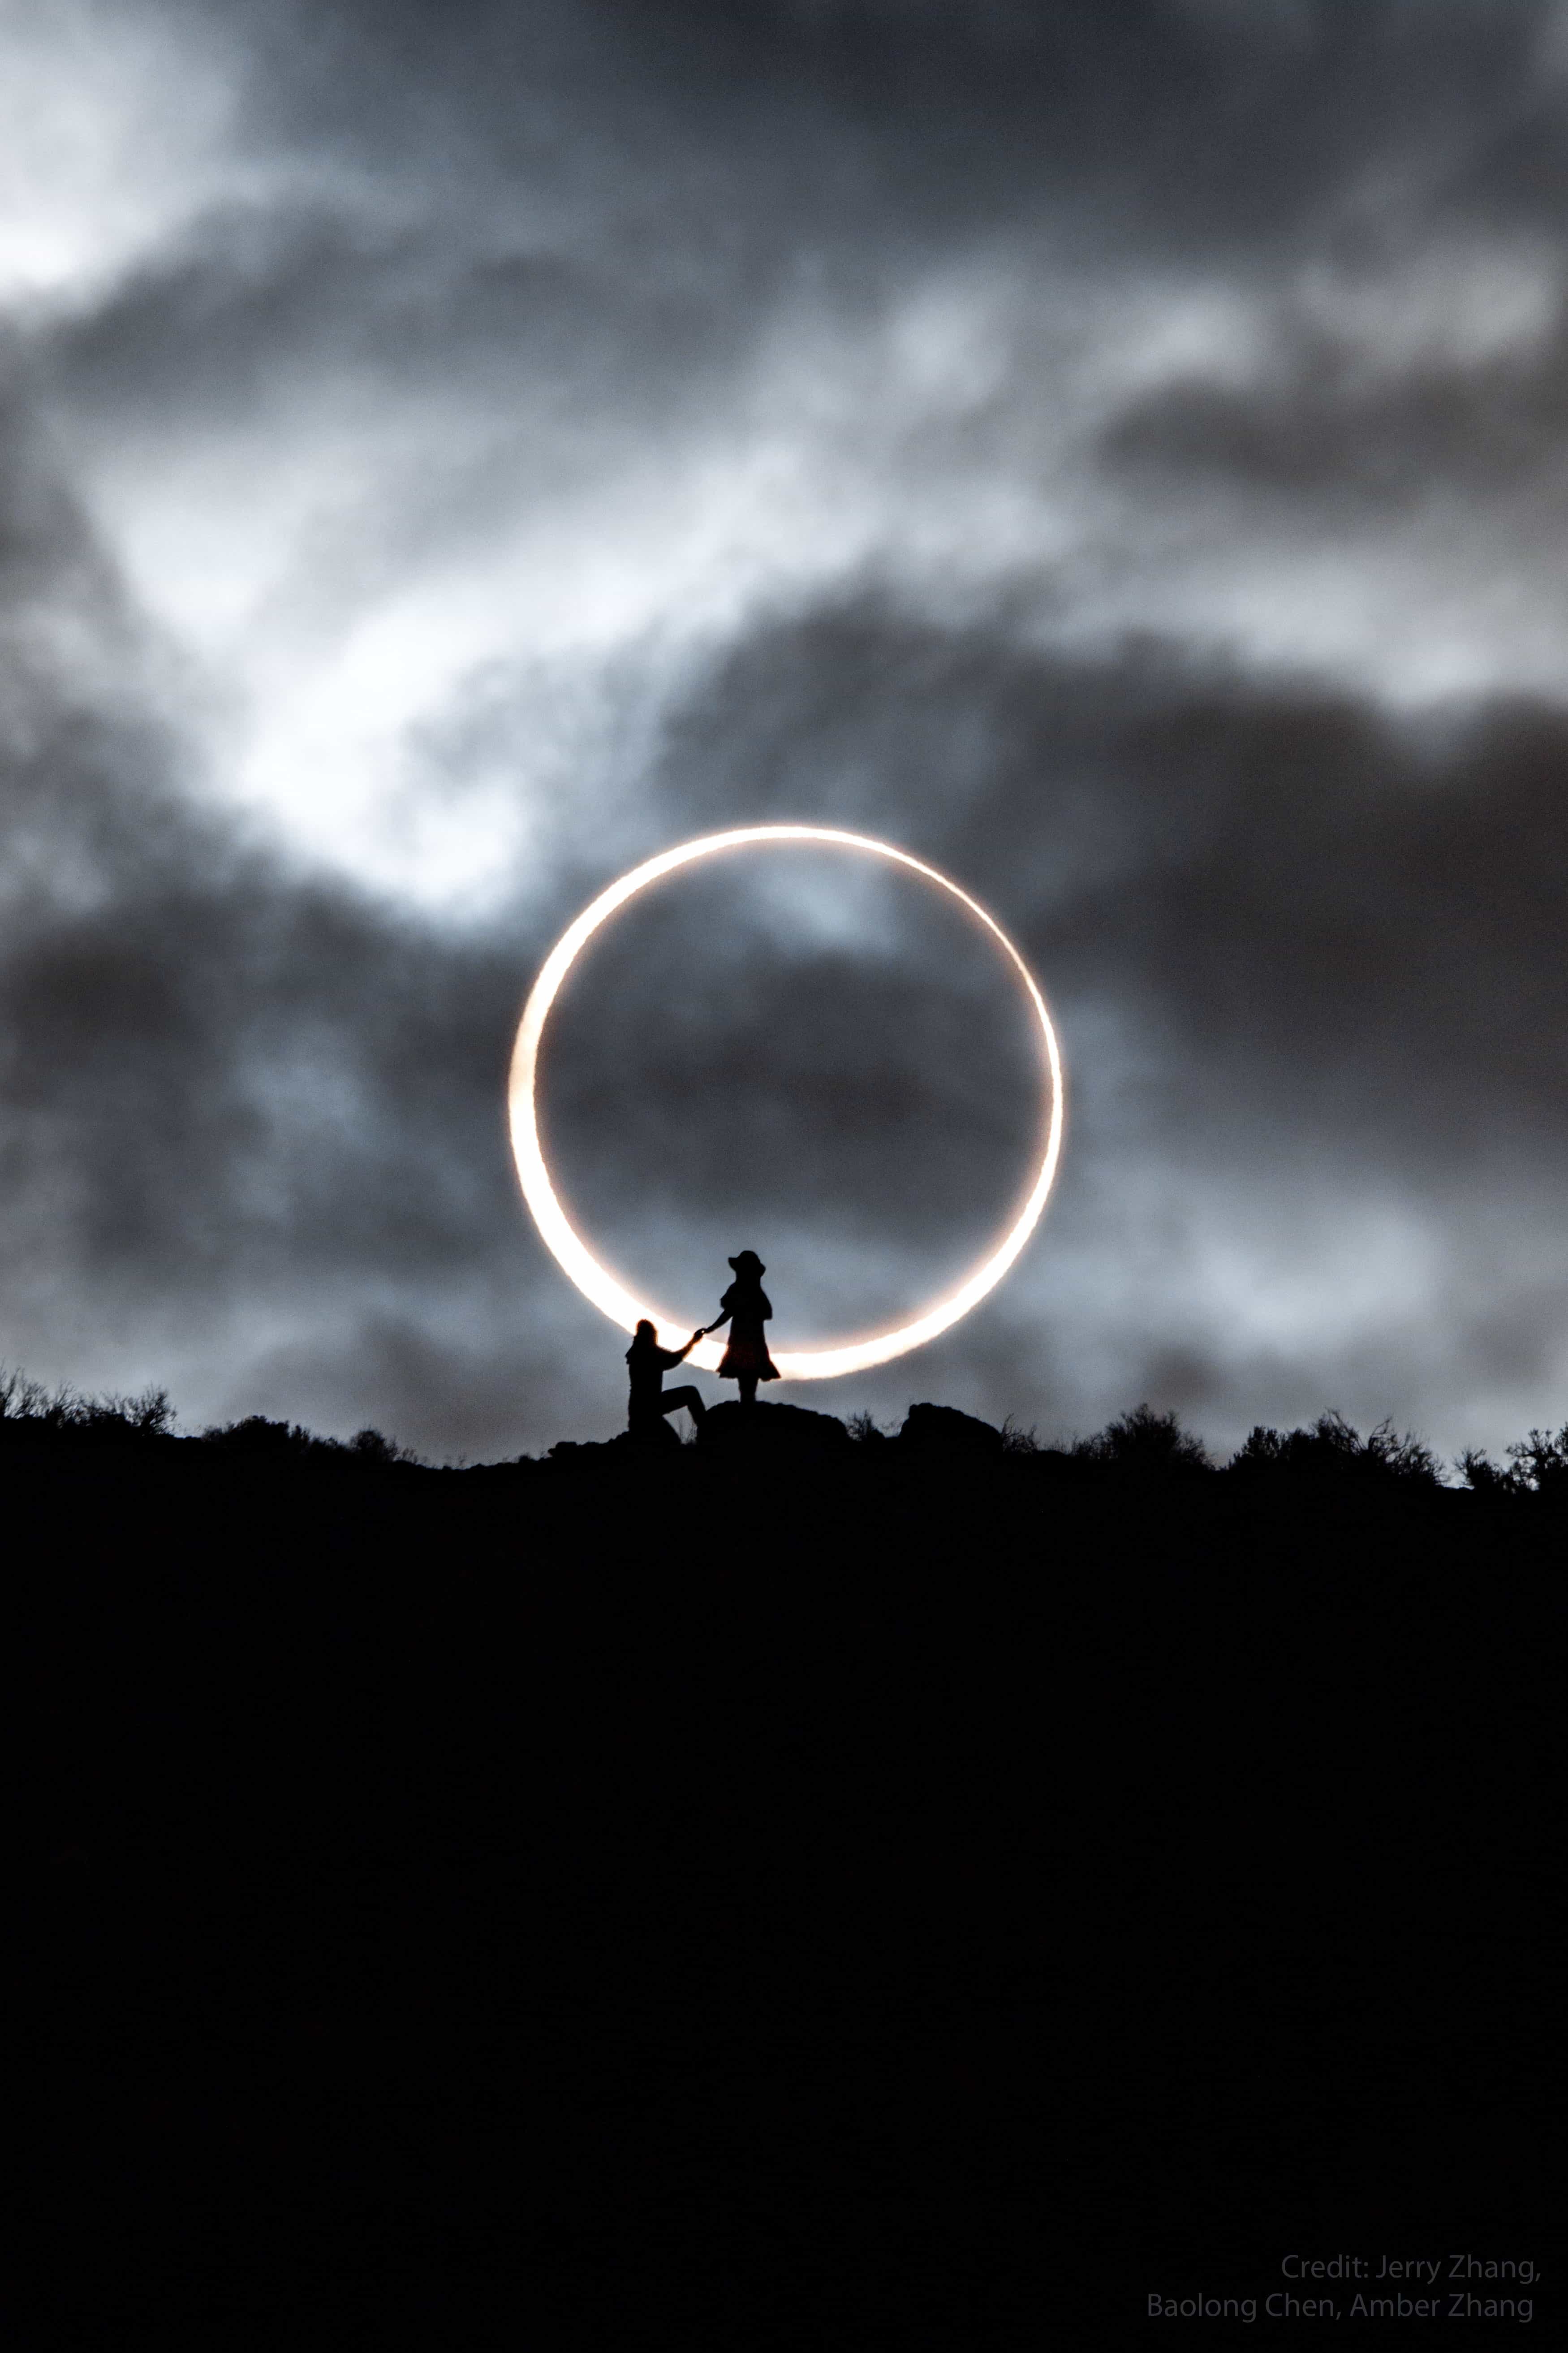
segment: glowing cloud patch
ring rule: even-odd
[[[1016,974],[1038,1026],[1047,1092],[1041,1155],[1018,1214],[994,1250],[952,1291],[906,1325],[837,1345],[795,1352],[771,1351],[781,1376],[790,1379],[832,1378],[884,1364],[950,1330],[997,1285],[1018,1258],[1044,1210],[1058,1165],[1063,1130],[1063,1075],[1059,1048],[1043,997],[1018,951],[989,913],[941,871],[889,844],[843,830],[810,825],[756,826],[694,839],[647,860],[603,892],[572,923],[550,953],[526,1001],[514,1048],[508,1087],[513,1156],[524,1198],[546,1245],[570,1279],[604,1314],[627,1333],[647,1317],[662,1334],[690,1329],[665,1311],[633,1296],[596,1261],[570,1221],[553,1189],[538,1134],[536,1091],[541,1049],[549,1012],[574,964],[595,934],[637,893],[689,863],[733,850],[794,842],[825,845],[881,859],[915,873],[958,902],[998,945]],[[688,1361],[710,1372],[721,1363],[721,1342],[700,1342]]]

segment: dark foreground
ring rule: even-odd
[[[168,1442],[139,1451],[13,1450],[9,1533],[42,1724],[36,1744],[48,2120],[30,2185],[57,2242],[56,2343],[312,2348],[573,2345],[753,2349],[1232,2344],[1268,2297],[1440,2296],[1441,2342],[1493,2347],[1562,2321],[1561,2199],[1547,2133],[1560,2107],[1559,1768],[1563,1515],[1465,1494],[1279,1481],[1098,1479],[1052,1458],[913,1462],[871,1446],[764,1473],[740,1450],[583,1457],[487,1472],[269,1468]],[[1475,2299],[1531,2299],[1533,2320],[1449,2310],[1455,2253],[1544,2272],[1464,2281]],[[1363,2321],[1350,2341],[1433,2342],[1438,2318]],[[1150,2296],[1235,2299],[1230,2317],[1149,2317]],[[1284,2277],[1285,2257],[1363,2259],[1363,2279]],[[1438,2286],[1377,2272],[1424,2256],[1441,2261]]]

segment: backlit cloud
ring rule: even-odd
[[[1258,1417],[1392,1411],[1452,1446],[1561,1412],[1568,1298],[1561,1154],[1568,479],[1568,19],[1559,8],[1141,0],[1093,9],[871,0],[278,7],[133,5],[1,10],[5,815],[4,1354],[87,1384],[168,1378],[189,1419],[258,1409],[486,1452],[615,1426],[618,1349],[537,1248],[512,1194],[500,1105],[510,1033],[539,955],[612,874],[684,834],[757,818],[815,818],[888,834],[970,884],[1026,947],[1063,1020],[1074,1111],[1061,1195],[1026,1264],[971,1326],[840,1402],[895,1411],[912,1390],[1055,1429],[1092,1424],[1147,1392],[1225,1439]],[[850,1281],[887,1297],[967,1230],[977,1073],[943,1055],[963,982],[837,934],[830,897],[804,893],[801,938],[773,965],[763,898],[733,910],[753,966],[697,922],[658,941],[658,995],[579,1035],[573,1153],[617,1249],[680,1266],[761,1246],[782,1313]],[[875,1186],[876,1126],[823,1108],[868,1099],[889,1071],[885,1214],[873,1244],[837,1194]],[[919,1185],[897,1124],[916,1066],[937,1073]],[[778,1117],[795,1149],[767,1166],[723,1144]],[[788,965],[764,1041],[744,1026]]]

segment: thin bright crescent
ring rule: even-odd
[[[1042,1155],[1019,1214],[994,1250],[951,1293],[908,1324],[839,1345],[773,1354],[782,1377],[796,1380],[831,1378],[885,1364],[951,1329],[997,1285],[1018,1258],[1043,1212],[1058,1167],[1064,1121],[1064,1086],[1060,1049],[1042,995],[1017,949],[985,909],[938,870],[890,844],[844,830],[805,824],[774,824],[739,828],[690,840],[656,855],[605,889],[571,924],[548,955],[524,1006],[510,1065],[509,1101],[512,1148],[522,1193],[542,1239],[573,1283],[611,1321],[628,1333],[645,1317],[663,1333],[684,1328],[678,1318],[634,1296],[598,1263],[568,1219],[554,1192],[540,1143],[535,1098],[540,1051],[548,1014],[568,974],[585,944],[614,913],[645,888],[689,864],[734,849],[776,843],[823,843],[878,857],[914,872],[952,896],[993,936],[1016,971],[1039,1027],[1051,1093]],[[689,1362],[710,1372],[718,1369],[722,1345],[707,1339],[692,1350]]]

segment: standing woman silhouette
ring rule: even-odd
[[[736,1278],[721,1297],[721,1315],[704,1330],[711,1334],[727,1322],[731,1324],[730,1337],[718,1371],[720,1377],[738,1380],[742,1406],[753,1407],[758,1382],[780,1377],[768,1352],[763,1324],[772,1317],[771,1304],[760,1283],[765,1269],[754,1251],[747,1250],[728,1260]]]

